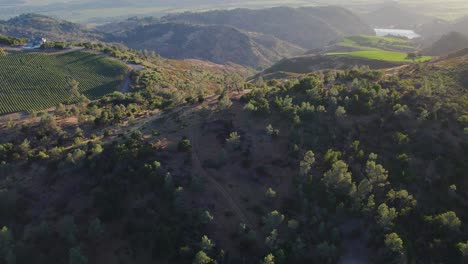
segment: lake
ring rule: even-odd
[[[391,35],[396,36],[406,37],[410,39],[421,37],[421,36],[414,31],[413,30],[399,29],[386,29],[376,28],[375,31],[377,36],[387,36]]]

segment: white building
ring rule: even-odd
[[[26,49],[37,49],[41,48],[41,46],[47,42],[46,38],[35,38],[35,39],[27,43],[23,48]]]

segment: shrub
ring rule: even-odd
[[[178,151],[181,152],[187,152],[191,151],[192,147],[190,140],[187,138],[185,137],[179,142],[178,147]]]

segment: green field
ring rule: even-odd
[[[414,52],[416,49],[416,45],[410,40],[401,38],[389,37],[385,37],[362,35],[356,35],[343,38],[345,40],[337,45],[344,47],[350,47],[355,48],[359,50],[384,50],[406,52]]]
[[[390,51],[378,50],[369,50],[367,51],[340,52],[328,53],[327,55],[333,56],[334,55],[344,55],[368,59],[385,61],[394,62],[412,62],[412,60],[407,58],[407,54],[406,53]],[[421,62],[426,61],[431,59],[433,57],[427,56],[421,56],[414,61]]]
[[[375,60],[394,62],[412,62],[413,60],[407,58],[409,53],[418,51],[416,45],[410,40],[392,37],[384,37],[360,35],[345,37],[343,41],[337,44],[338,47],[352,48],[356,51],[340,51],[327,53],[326,55],[333,56],[350,56]],[[421,56],[414,61],[420,62],[429,60],[433,57],[427,56]]]
[[[119,89],[122,81],[128,69],[126,65],[116,60],[103,56],[80,51],[73,51],[65,53],[15,53],[0,58],[0,114],[24,111],[29,112],[35,110],[41,110],[65,102],[73,101],[73,97],[70,93],[70,81],[75,80],[79,82],[79,91],[90,99],[94,99]]]

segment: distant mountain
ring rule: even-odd
[[[416,28],[420,25],[434,20],[434,18],[422,15],[414,12],[407,9],[403,6],[399,5],[387,5],[377,10],[363,15],[362,16],[363,20],[369,24],[375,27],[388,28],[395,28],[412,29]]]
[[[443,35],[448,33],[453,30],[453,25],[449,22],[444,20],[436,19],[421,25],[416,28],[416,32],[422,36],[430,42],[432,41],[432,42],[437,40]]]
[[[30,38],[39,36],[49,38],[54,40],[67,41],[95,40],[101,38],[99,34],[88,29],[81,25],[58,19],[42,15],[34,14],[24,14],[5,21],[0,21],[0,34],[9,35],[9,36]]]
[[[415,30],[425,38],[427,43],[431,43],[440,39],[443,35],[447,35],[451,32],[458,32],[468,36],[468,15],[462,18],[451,23],[447,21],[436,19],[421,25]]]
[[[153,17],[132,17],[125,20],[116,22],[106,23],[107,24],[97,26],[95,29],[101,32],[112,33],[123,33],[121,32],[132,30],[138,27],[143,26],[154,24],[161,22],[160,19]]]
[[[233,27],[221,25],[197,25],[181,23],[158,23],[150,25],[139,26],[130,30],[115,34],[110,40],[114,42],[119,42],[124,44],[133,49],[146,50],[152,50],[164,57],[176,59],[200,59],[222,64],[230,62],[259,69],[269,66],[283,58],[303,53],[305,50],[292,44],[278,39],[273,36],[259,33],[245,32]]]
[[[337,7],[292,8],[286,7],[278,7],[274,8],[258,10],[243,9],[210,11],[198,13],[184,13],[166,16],[163,19],[170,21],[181,21],[189,23],[219,25],[229,25],[246,31],[250,31],[273,35],[278,38],[289,42],[307,49],[320,48],[337,39],[344,35],[367,34],[375,34],[372,28],[367,25],[358,17],[351,12],[343,8]]]
[[[468,35],[468,16],[466,16],[462,18],[458,20],[457,20],[453,26],[453,30]]]
[[[422,53],[427,55],[438,56],[442,55],[468,47],[468,36],[462,34],[457,32],[452,32],[446,35],[445,35],[440,39],[434,43],[428,48],[424,49]]]

